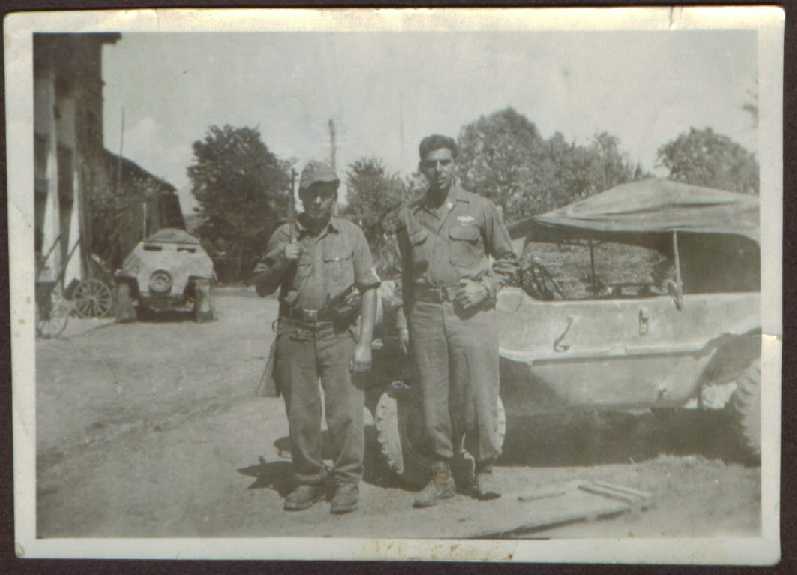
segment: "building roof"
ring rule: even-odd
[[[132,185],[139,191],[148,197],[155,193],[176,193],[176,188],[168,182],[152,174],[134,162],[111,152],[106,149],[104,155],[105,168],[111,180],[111,186],[117,185],[116,179],[121,175],[122,185]],[[121,174],[118,173],[121,167]]]

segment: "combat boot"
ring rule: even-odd
[[[304,484],[298,486],[286,497],[282,508],[287,511],[301,511],[309,508],[324,497],[325,491],[323,485],[308,485]]]
[[[501,495],[497,485],[493,471],[492,465],[484,464],[486,465],[477,465],[472,489],[472,493],[474,497],[480,500],[489,500],[499,498]]]
[[[424,508],[433,506],[445,499],[453,497],[456,491],[454,479],[447,464],[443,464],[438,466],[433,470],[432,477],[428,483],[415,499],[413,507],[417,508]]]
[[[349,513],[357,509],[358,503],[359,491],[357,483],[342,483],[337,485],[335,491],[331,504],[331,514],[342,514]]]

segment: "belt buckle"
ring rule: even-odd
[[[303,312],[303,316],[304,321],[314,323],[318,322],[318,310],[312,309],[304,309]]]

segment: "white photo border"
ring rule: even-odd
[[[667,7],[663,8],[399,9],[184,9],[14,13],[4,20],[8,189],[7,212],[9,242],[11,329],[15,546],[18,557],[82,558],[411,560],[546,562],[583,562],[697,564],[772,564],[780,559],[780,471],[782,307],[782,132],[784,11],[775,7]],[[65,32],[320,31],[486,30],[498,31],[744,29],[758,31],[759,159],[761,168],[762,290],[762,407],[763,417],[761,528],[760,537],[738,538],[603,539],[463,541],[454,540],[326,539],[311,538],[43,539],[36,538],[36,450],[34,346],[33,177],[33,32]]]

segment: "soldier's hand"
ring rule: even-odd
[[[372,361],[372,352],[370,344],[369,345],[358,343],[355,348],[354,352],[354,356],[351,363],[351,371],[354,373],[363,373],[367,372],[371,369]]]
[[[298,259],[301,254],[302,250],[301,245],[297,242],[291,242],[285,245],[284,255],[286,259],[290,261],[294,261]]]
[[[488,292],[486,288],[482,283],[467,279],[462,279],[453,302],[464,310],[469,309],[478,305],[488,297]]]

